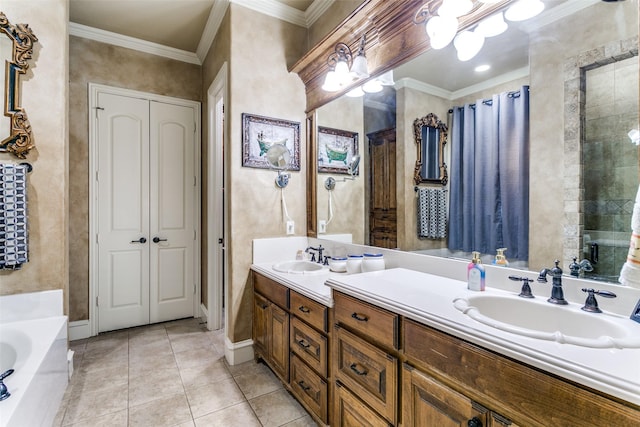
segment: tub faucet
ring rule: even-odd
[[[555,267],[551,269],[545,268],[541,270],[537,281],[541,283],[546,283],[547,281],[546,275],[552,275],[552,289],[550,298],[546,300],[550,303],[561,305],[567,305],[568,303],[564,298],[562,286],[562,275],[563,271],[559,266],[559,260],[555,260]]]
[[[9,369],[0,375],[0,401],[4,400],[11,396],[6,386],[3,381],[3,380],[14,372],[14,369]]]

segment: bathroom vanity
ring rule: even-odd
[[[494,328],[476,321],[455,308],[454,300],[473,294],[462,281],[401,268],[351,275],[329,272],[314,275],[277,273],[266,263],[252,265],[254,289],[254,340],[256,358],[268,364],[292,393],[320,424],[336,426],[441,425],[499,426],[600,425],[631,426],[640,423],[640,348],[595,348],[527,337]],[[506,294],[503,290],[487,288],[487,294]]]

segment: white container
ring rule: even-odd
[[[362,272],[361,267],[363,259],[363,255],[348,255],[346,269],[348,274],[356,274]]]
[[[384,259],[383,254],[379,253],[365,253],[363,257],[361,269],[362,269],[362,272],[379,271],[385,269],[385,263]]]
[[[336,272],[343,272],[347,271],[347,258],[345,257],[333,257],[329,259],[329,266],[331,271]]]

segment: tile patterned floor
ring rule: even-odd
[[[148,426],[152,427],[175,426],[183,427],[240,426],[245,427],[258,426],[316,427],[315,423],[300,405],[286,390],[266,365],[252,361],[236,366],[229,366],[224,359],[224,335],[222,331],[209,331],[196,318],[107,333],[84,340],[72,341],[69,345],[74,352],[74,371],[54,426]]]

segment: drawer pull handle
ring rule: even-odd
[[[300,311],[304,313],[310,313],[310,309],[309,308],[304,306],[300,306],[299,308],[299,312]]]
[[[358,375],[361,376],[366,376],[368,372],[366,369],[360,370],[357,368],[358,364],[357,363],[353,363],[350,365],[350,369]]]
[[[358,321],[365,322],[369,321],[368,320],[368,317],[364,315],[359,314],[354,312],[351,316],[353,318]]]
[[[302,380],[298,382],[298,385],[306,392],[311,389],[311,387],[306,385],[304,381]]]
[[[300,339],[302,340],[297,341],[298,345],[306,349],[310,347],[310,343],[309,345],[304,339]]]
[[[477,417],[473,417],[472,419],[468,420],[467,425],[469,427],[482,427],[483,425],[481,420]]]

